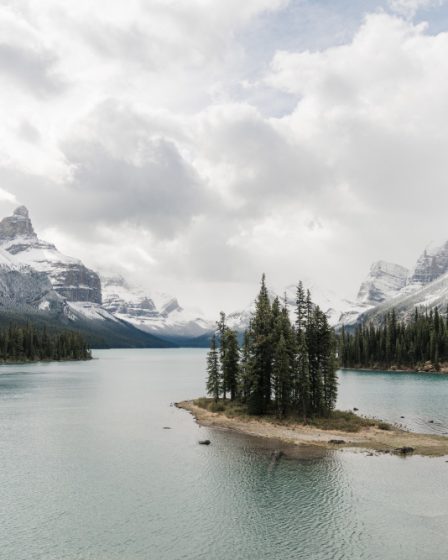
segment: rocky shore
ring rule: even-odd
[[[434,364],[428,360],[427,362],[413,366],[393,365],[389,367],[382,366],[378,364],[368,368],[364,367],[353,367],[339,368],[344,370],[371,371],[399,373],[431,373],[448,374],[448,363]]]
[[[199,425],[231,430],[248,435],[279,440],[289,444],[314,446],[326,449],[355,449],[364,450],[368,452],[389,453],[404,455],[443,456],[448,454],[448,437],[434,435],[410,433],[396,428],[384,430],[372,426],[364,428],[355,433],[332,430],[325,430],[306,425],[272,421],[257,417],[231,417],[219,412],[211,412],[194,404],[194,401],[183,401],[175,404],[179,408],[187,411],[194,416]]]

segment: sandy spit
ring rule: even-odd
[[[399,449],[410,446],[414,449],[413,454],[428,456],[443,456],[448,455],[448,437],[435,435],[412,433],[397,429],[387,431],[372,427],[365,428],[358,432],[354,433],[332,430],[325,430],[300,424],[294,424],[276,423],[259,418],[229,417],[222,413],[213,413],[195,405],[193,401],[183,401],[175,404],[178,408],[191,412],[199,425],[227,429],[248,435],[270,439],[276,439],[288,444],[315,446],[326,449],[361,449],[368,452],[399,453]],[[331,440],[343,440],[344,443],[332,443]]]

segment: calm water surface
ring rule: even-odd
[[[169,403],[203,394],[205,350],[114,350],[94,352],[97,359],[91,362],[0,367],[0,558],[7,560],[184,560],[395,559],[446,559],[448,555],[448,464],[445,458],[366,457],[363,453],[342,452],[314,454],[305,450],[295,458],[272,463],[270,444],[224,432],[198,427],[186,412],[175,409]],[[416,431],[448,431],[448,376],[340,372],[340,408],[357,407],[360,412],[402,422]],[[213,440],[208,448],[196,443],[203,436]]]

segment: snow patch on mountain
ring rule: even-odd
[[[100,305],[90,302],[67,302],[67,307],[66,314],[70,320],[75,321],[82,319],[90,321],[106,321],[120,322],[113,314],[109,312]]]
[[[417,285],[417,287],[427,285],[448,272],[448,241],[441,246],[437,247],[427,247],[419,258],[409,279],[409,284]]]
[[[14,257],[14,262],[30,266],[37,271],[47,274],[55,291],[65,298],[70,301],[88,301],[101,304],[101,285],[98,274],[84,266],[80,260],[65,255],[59,252],[53,244],[40,240],[35,232],[26,207],[22,206],[14,211],[13,215],[5,218],[0,223],[0,247]]]
[[[409,274],[409,270],[402,266],[384,261],[379,261],[372,264],[368,277],[361,285],[357,298],[357,304],[376,305],[396,296],[406,285]]]
[[[208,332],[213,328],[213,324],[205,318],[200,310],[193,308],[186,309],[180,306],[176,298],[162,292],[148,292],[137,286],[132,286],[121,275],[112,277],[102,277],[103,293],[103,307],[118,317],[129,322],[141,330],[161,336],[175,336],[196,337]]]

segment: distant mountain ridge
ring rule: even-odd
[[[102,276],[103,292],[103,307],[116,316],[132,324],[139,329],[167,339],[182,342],[182,339],[193,339],[213,330],[214,322],[209,320],[197,309],[185,309],[181,307],[177,299],[167,294],[160,292],[147,293],[141,288],[130,285],[122,276],[106,277]]]
[[[35,232],[27,209],[22,205],[14,211],[13,215],[5,218],[0,223],[0,323],[32,321],[55,329],[63,327],[74,329],[84,333],[92,345],[99,347],[119,346],[124,347],[165,347],[173,345],[143,331],[109,312],[101,306],[102,298],[101,282],[98,274],[84,265],[81,261],[60,253],[54,245],[38,238]]]
[[[55,326],[60,325],[81,330],[98,346],[120,346],[161,347],[173,345],[194,346],[205,346],[216,327],[215,318],[206,317],[200,310],[183,308],[176,298],[160,291],[148,291],[132,285],[122,275],[102,276],[85,266],[80,260],[62,254],[54,244],[42,240],[37,236],[26,207],[20,206],[9,216],[0,220],[0,323],[15,320],[32,320]],[[348,300],[305,280],[304,287],[310,289],[313,299],[326,314],[331,325],[352,327],[366,320],[379,321],[383,315],[394,307],[401,318],[408,318],[416,307],[445,308],[448,304],[448,242],[441,246],[423,251],[412,270],[398,264],[381,261],[373,263],[355,298]],[[243,309],[227,314],[227,325],[241,333],[247,328],[254,305],[252,301]],[[286,305],[293,320],[295,311],[296,285],[288,285],[282,292],[280,299],[286,298]],[[277,295],[271,291],[271,300]]]
[[[390,263],[376,263],[372,266],[370,274],[361,287],[358,297],[358,301],[364,301],[368,307],[360,313],[352,313],[348,311],[341,315],[337,327],[346,326],[353,326],[361,322],[370,321],[379,322],[386,313],[394,309],[400,319],[406,320],[413,314],[416,308],[438,309],[445,312],[448,302],[448,241],[441,246],[424,250],[418,259],[413,269],[406,274],[406,268]]]

